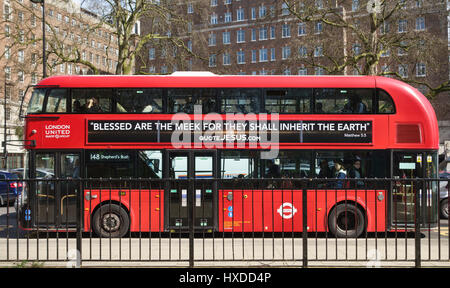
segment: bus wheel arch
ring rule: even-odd
[[[105,201],[107,202],[100,203],[95,209],[91,215],[91,228],[95,234],[103,238],[120,238],[126,235],[130,230],[131,224],[131,220],[130,213],[126,207],[119,202],[113,201]]]
[[[346,201],[342,201],[337,203],[331,208],[327,218],[328,224],[328,228],[331,233],[338,238],[356,238],[360,236],[363,232],[367,230],[368,221],[367,212],[364,207],[354,201],[348,200]]]

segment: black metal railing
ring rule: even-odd
[[[272,264],[276,265],[307,266],[333,262],[358,262],[368,266],[382,265],[386,262],[406,262],[417,267],[429,262],[450,263],[449,219],[440,217],[449,209],[448,201],[444,202],[446,190],[448,199],[448,180],[438,179],[312,179],[306,178],[286,179],[241,179],[48,179],[2,180],[0,194],[2,205],[0,209],[0,262],[60,262],[70,266],[77,266],[86,262],[112,262],[116,261],[176,263],[192,267],[196,265],[232,265],[237,262],[246,265]]]

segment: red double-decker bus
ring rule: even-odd
[[[414,203],[420,198],[421,224],[433,225],[437,220],[437,193],[435,185],[418,185],[412,179],[435,178],[437,173],[438,127],[434,111],[428,100],[416,89],[402,82],[388,78],[331,76],[325,77],[285,76],[223,76],[186,73],[168,76],[57,76],[44,79],[35,87],[27,108],[25,137],[27,153],[28,177],[35,180],[44,171],[45,177],[29,184],[27,199],[21,204],[20,223],[23,229],[72,230],[77,224],[77,199],[81,197],[83,229],[104,236],[123,237],[127,232],[144,231],[181,231],[189,226],[191,216],[195,228],[203,231],[266,232],[296,232],[303,230],[302,219],[305,195],[308,231],[330,232],[339,237],[356,237],[365,232],[388,231],[394,229],[405,229],[417,222]]]

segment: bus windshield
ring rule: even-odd
[[[33,90],[33,92],[27,108],[27,113],[39,113],[43,112],[43,108],[44,100],[46,92],[47,89],[39,88]]]

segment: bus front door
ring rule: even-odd
[[[76,226],[76,220],[77,198],[80,182],[76,180],[80,175],[80,153],[52,152],[37,152],[35,158],[34,168],[31,172],[31,179],[37,179],[30,183],[33,191],[34,201],[31,208],[34,212],[34,224],[40,228],[71,228]]]
[[[188,229],[191,223],[190,217],[193,217],[193,225],[196,230],[213,230],[217,227],[216,218],[217,212],[215,208],[217,199],[217,185],[212,179],[216,178],[216,159],[215,152],[197,151],[188,150],[190,151],[168,151],[166,155],[166,178],[171,179],[166,182],[165,191],[165,221],[167,230],[183,230]]]

